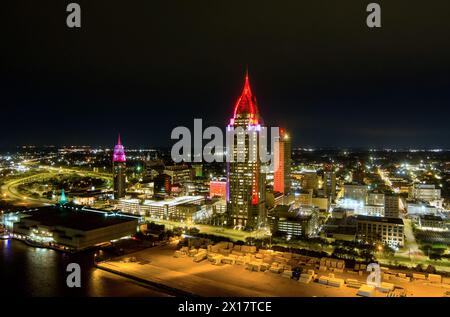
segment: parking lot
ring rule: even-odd
[[[178,258],[174,257],[175,245],[166,245],[143,250],[105,262],[99,264],[99,267],[118,273],[181,290],[188,293],[203,296],[260,296],[327,297],[356,297],[358,289],[347,286],[336,287],[319,284],[316,280],[306,284],[300,282],[269,271],[259,272],[247,270],[245,265],[232,264],[211,264],[207,259],[198,263],[194,262],[192,257],[187,256]],[[393,296],[397,297],[403,295],[421,297],[442,297],[450,289],[449,285],[431,283],[427,280],[407,282],[400,279],[390,282],[396,285],[395,292],[387,293],[376,291],[372,296],[379,297]],[[345,270],[341,273],[325,271],[315,271],[316,277],[327,276],[331,273],[337,278],[346,279],[355,279],[362,283],[366,283],[367,273],[361,275],[351,270]]]

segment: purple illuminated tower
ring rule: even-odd
[[[119,134],[117,143],[114,148],[113,157],[113,166],[114,188],[114,199],[118,199],[125,196],[126,188],[126,179],[125,175],[126,169],[126,158],[125,154],[124,147],[121,142],[120,134]]]

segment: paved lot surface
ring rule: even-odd
[[[257,296],[328,297],[356,297],[357,289],[345,286],[340,288],[323,285],[313,282],[306,285],[270,272],[250,272],[242,265],[212,265],[206,260],[199,263],[194,263],[191,257],[179,258],[173,257],[174,247],[167,245],[143,250],[117,258],[112,261],[101,263],[99,267],[133,276],[145,280],[161,284],[193,294],[203,296]],[[438,297],[443,296],[446,291],[450,291],[450,287],[432,284],[426,281],[415,281],[413,282],[393,282],[396,286],[404,288],[408,296],[431,296]],[[356,274],[343,273],[334,275],[339,278],[351,278],[365,282],[367,275],[360,276]],[[126,263],[126,258],[135,257],[137,262]],[[377,291],[375,296],[384,297],[388,295]],[[321,272],[319,276],[328,274],[328,272]]]

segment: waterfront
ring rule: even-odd
[[[0,240],[0,278],[2,285],[0,293],[4,296],[109,296],[143,297],[148,296],[169,296],[162,291],[145,285],[141,285],[128,279],[101,270],[94,267],[93,256],[93,251],[74,254],[68,254],[48,249],[31,247],[20,241],[14,240]],[[67,288],[66,283],[66,278],[68,274],[65,270],[68,263],[80,263],[82,274],[82,288]]]

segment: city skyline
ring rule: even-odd
[[[2,297],[23,300],[32,297],[75,298],[115,298],[104,305],[116,311],[140,311],[133,298],[142,298],[143,311],[190,312],[208,315],[215,312],[273,312],[306,310],[337,310],[328,300],[376,298],[405,306],[405,298],[450,298],[450,80],[449,1],[389,0],[360,1],[184,0],[89,1],[16,0],[2,4],[1,27],[3,31],[0,70],[0,286]],[[46,300],[45,311],[37,301],[14,308],[65,313]]]
[[[355,128],[355,124],[365,123],[366,120],[351,123],[349,128],[342,127],[341,131],[334,131],[339,135],[332,135],[336,142],[327,142],[330,138],[319,133],[325,128],[320,124],[315,125],[308,120],[308,114],[296,124],[292,124],[291,117],[292,111],[298,110],[308,112],[308,109],[285,108],[284,117],[281,111],[274,117],[270,116],[272,107],[263,101],[265,112],[270,113],[266,116],[266,125],[277,126],[272,118],[277,118],[292,130],[293,145],[297,147],[329,148],[378,149],[436,149],[450,149],[447,134],[450,134],[450,129],[444,125],[424,130],[412,128],[405,129],[389,127],[389,124],[378,129],[362,128]],[[60,132],[44,138],[34,139],[29,136],[17,138],[25,143],[14,143],[15,134],[9,134],[7,139],[2,141],[0,149],[31,145],[44,146],[69,146],[74,145],[85,146],[113,146],[110,136],[105,140],[104,132],[100,133],[100,138],[95,135],[80,138],[78,133],[60,129]],[[174,142],[170,139],[170,131],[178,125],[171,126],[171,121],[167,119],[167,125],[163,128],[152,129],[152,124],[148,124],[149,128],[142,131],[139,125],[129,126],[122,121],[120,128],[116,127],[111,128],[106,126],[104,130],[109,131],[113,134],[124,134],[131,147],[140,147],[144,146],[169,148]],[[217,113],[208,110],[204,117],[194,115],[184,121],[177,122],[179,126],[186,126],[190,129],[194,119],[199,118],[212,125],[223,127],[226,120],[212,122],[209,116],[216,117]],[[307,134],[307,140],[301,136],[305,129],[311,130]],[[225,113],[225,117],[230,114],[219,108],[219,113]],[[85,127],[85,131],[98,127],[94,126]],[[425,142],[416,142],[422,138],[427,138]],[[146,139],[142,137],[147,134],[152,135]],[[436,134],[437,137],[430,138],[430,134]],[[437,133],[436,129],[441,129],[442,134]],[[353,138],[361,141],[349,141]],[[161,131],[168,132],[164,136]],[[336,117],[336,123],[341,121]],[[245,68],[240,67],[242,73]],[[233,81],[239,83],[240,79]],[[414,137],[414,142],[409,141]],[[259,77],[257,82],[262,81]],[[325,121],[332,119],[328,117]],[[102,128],[104,123],[100,122]],[[83,136],[83,131],[79,134]],[[349,122],[343,122],[344,125]],[[438,140],[446,140],[442,142]]]

